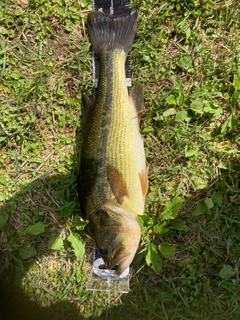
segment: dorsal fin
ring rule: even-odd
[[[93,105],[94,101],[91,99],[85,94],[83,94],[82,97],[82,117],[83,119],[86,118],[86,115],[88,111],[91,107]]]
[[[89,110],[92,106],[94,102],[94,101],[90,99],[87,95],[83,94],[82,97],[82,103],[81,107],[82,115],[81,127],[82,131],[84,129],[84,125],[86,121],[87,115]]]

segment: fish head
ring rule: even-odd
[[[95,215],[95,221],[92,230],[93,236],[95,240],[98,251],[105,263],[107,268],[111,269],[117,265],[116,271],[119,276],[124,272],[131,263],[136,253],[139,244],[141,233],[141,229],[139,224],[133,214],[128,210],[118,206],[108,205],[104,205]]]

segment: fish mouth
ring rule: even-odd
[[[129,249],[123,246],[121,246],[121,247],[117,249],[112,260],[106,262],[107,268],[111,270],[112,269],[115,267],[117,267],[116,272],[119,276],[124,272],[131,263],[135,255],[135,252],[130,251]]]

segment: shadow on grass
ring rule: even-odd
[[[0,279],[0,304],[1,320],[13,320],[17,319],[22,320],[44,320],[42,319],[50,320],[59,319],[63,320],[68,319],[84,319],[79,313],[77,306],[67,301],[64,301],[51,305],[51,307],[41,307],[37,302],[31,301],[30,297],[21,289],[21,280],[22,274],[16,274],[12,269],[12,272],[8,271],[3,273]]]
[[[58,302],[50,307],[42,307],[25,293],[21,283],[24,276],[36,259],[41,257],[51,255],[53,250],[48,249],[48,242],[53,234],[58,235],[64,227],[71,214],[78,211],[78,207],[72,204],[76,199],[75,176],[70,174],[66,176],[60,176],[46,177],[38,179],[24,187],[22,190],[0,207],[0,213],[7,213],[9,217],[7,223],[0,235],[0,250],[1,254],[0,259],[0,311],[2,320],[19,319],[27,320],[28,319],[70,319],[82,319],[76,305],[67,301]],[[28,225],[32,225],[38,222],[44,223],[46,227],[44,233],[34,236],[25,235],[23,231]],[[34,255],[28,259],[21,259],[21,249],[26,243],[36,250]]]

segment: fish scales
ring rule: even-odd
[[[117,273],[122,273],[131,262],[137,249],[140,238],[140,227],[136,219],[137,214],[143,214],[145,197],[147,190],[147,172],[144,152],[143,141],[139,132],[139,115],[143,102],[138,97],[143,96],[141,86],[136,84],[129,96],[126,83],[125,70],[126,57],[135,35],[137,16],[138,11],[134,9],[125,15],[110,16],[100,12],[91,13],[88,18],[88,25],[90,40],[99,59],[99,79],[96,100],[92,103],[85,104],[83,112],[81,157],[80,162],[80,170],[79,193],[82,213],[89,219],[89,225],[99,252],[105,252],[103,257],[109,269],[118,263]]]
[[[140,180],[135,178],[133,172],[137,175],[145,167],[144,156],[142,149],[142,140],[139,133],[137,112],[133,104],[129,103],[127,87],[123,79],[125,79],[125,52],[117,52],[106,54],[106,58],[101,59],[100,64],[101,74],[99,78],[99,93],[96,100],[96,107],[89,110],[88,134],[85,144],[83,136],[82,157],[86,155],[86,159],[90,159],[94,157],[99,162],[98,169],[98,180],[92,192],[95,198],[92,213],[101,206],[103,202],[115,198],[109,185],[106,173],[106,168],[107,164],[111,164],[121,172],[125,172],[126,182],[132,205],[135,204],[133,210],[136,215],[142,212],[142,204],[140,204],[139,197],[135,200],[135,195],[142,192],[141,189]],[[100,191],[101,198],[96,198]],[[131,138],[136,136],[135,141]],[[105,67],[107,63],[108,68]]]

